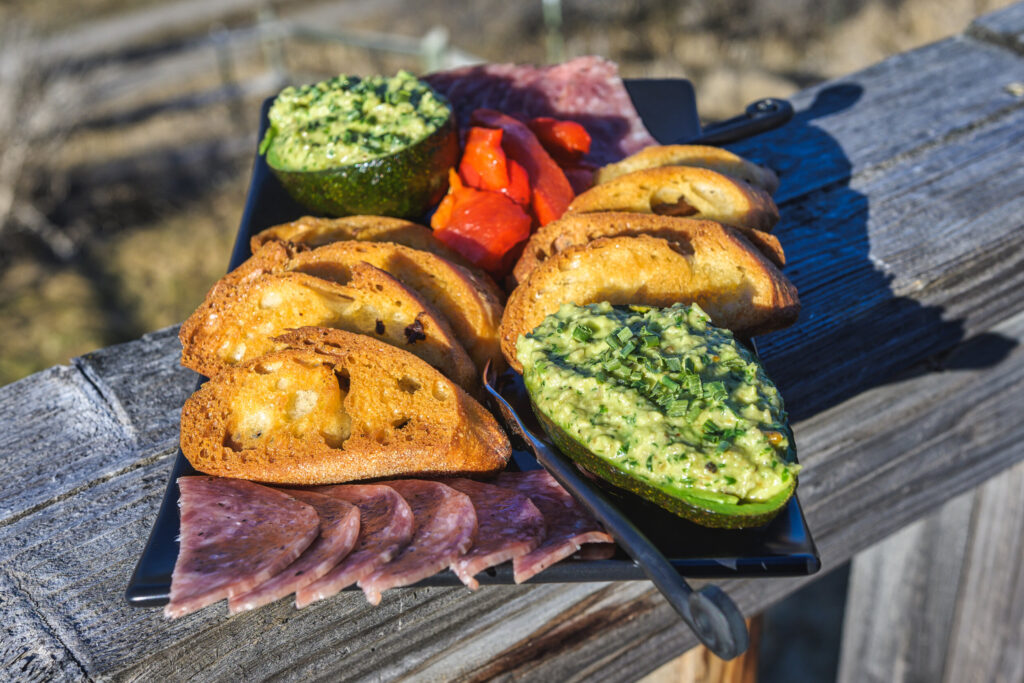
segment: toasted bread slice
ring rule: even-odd
[[[498,336],[502,308],[500,291],[488,277],[478,275],[434,254],[389,242],[345,241],[330,243],[312,250],[296,249],[286,243],[268,242],[248,260],[223,279],[227,283],[241,282],[262,272],[297,271],[342,284],[350,281],[353,266],[364,261],[388,273],[419,294],[447,320],[480,371],[488,359],[500,367],[503,363]]]
[[[584,214],[569,214],[540,228],[531,236],[513,270],[512,277],[515,283],[522,282],[534,268],[551,256],[571,246],[583,244],[600,237],[633,236],[644,234],[665,239],[669,241],[688,243],[694,230],[707,221],[649,214],[617,212]],[[737,226],[736,229],[776,266],[781,267],[785,264],[785,255],[777,238],[769,233]]]
[[[769,232],[779,220],[778,209],[768,193],[743,182],[708,169],[684,166],[666,166],[632,172],[596,186],[577,196],[567,209],[568,213],[589,213],[607,211],[621,211],[641,213],[654,213],[710,220]]]
[[[254,254],[267,242],[276,240],[315,248],[332,242],[347,241],[391,242],[433,253],[465,267],[473,268],[463,257],[436,238],[428,227],[407,220],[384,216],[357,215],[338,218],[324,218],[305,216],[294,221],[269,228],[253,236],[250,241],[251,250]]]
[[[509,441],[490,414],[459,387],[414,355],[368,337],[337,330],[303,327],[280,338],[281,350],[224,370],[209,381],[186,401],[181,420],[181,450],[196,469],[207,474],[283,484],[309,485],[398,476],[427,476],[494,473],[503,469],[510,455]]]
[[[615,304],[666,306],[679,302],[700,304],[716,325],[730,329],[740,335],[754,335],[787,326],[797,319],[800,307],[796,289],[784,275],[762,255],[737,231],[713,222],[702,222],[692,232],[687,244],[646,236],[600,238],[584,245],[572,246],[544,261],[510,296],[502,319],[502,350],[510,365],[521,372],[521,365],[515,357],[518,337],[534,329],[547,315],[557,311],[562,303],[570,302],[582,305],[605,301]]]
[[[299,272],[259,273],[232,287],[215,287],[199,309],[183,324],[179,334],[183,346],[182,364],[207,376],[212,376],[224,368],[264,355],[274,347],[272,338],[292,328],[316,325],[369,335],[394,346],[408,350],[432,365],[472,393],[478,384],[475,366],[465,350],[456,339],[446,320],[416,294],[387,273],[365,263],[356,263],[351,269],[351,278],[344,286]]]
[[[648,147],[618,162],[607,165],[598,170],[595,176],[595,185],[607,182],[626,174],[645,169],[668,166],[689,166],[709,169],[728,176],[742,180],[770,194],[774,193],[778,187],[778,178],[772,170],[753,163],[725,149],[700,145],[658,145]]]

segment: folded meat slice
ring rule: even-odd
[[[543,515],[547,526],[547,535],[537,548],[513,561],[514,580],[517,584],[528,580],[541,571],[576,552],[585,543],[614,543],[612,537],[603,530],[598,522],[569,495],[546,470],[532,470],[524,472],[502,472],[495,481],[497,485],[517,492],[530,498]]]
[[[390,562],[359,582],[369,602],[375,605],[380,603],[382,591],[392,588],[410,585],[448,567],[471,547],[477,535],[477,517],[469,496],[438,482],[419,480],[398,480],[385,483],[397,491],[409,504],[414,516],[415,529],[410,543]]]
[[[359,509],[348,502],[318,493],[300,490],[286,490],[288,494],[313,507],[319,518],[319,536],[292,564],[250,592],[229,597],[229,613],[234,614],[266,605],[294,592],[323,576],[349,554],[359,538],[360,516]]]
[[[390,561],[411,539],[414,528],[414,519],[412,511],[405,499],[394,489],[381,485],[368,484],[364,485],[340,485],[317,487],[316,491],[355,505],[360,513],[360,532],[355,548],[338,564],[320,578],[301,588],[296,593],[296,607],[300,608],[319,600],[327,598],[368,576],[380,566]]]
[[[473,591],[480,585],[474,577],[479,572],[508,560],[517,558],[528,553],[538,546],[546,535],[546,524],[540,511],[529,498],[509,489],[464,478],[445,480],[445,484],[469,496],[475,509],[478,526],[477,541],[466,554],[456,559],[451,570]]]
[[[314,508],[281,491],[242,480],[207,476],[179,477],[181,517],[180,549],[172,575],[170,601],[163,612],[167,618],[178,618],[225,598],[250,591],[290,565],[318,536],[319,518]]]

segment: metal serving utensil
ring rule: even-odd
[[[706,585],[695,592],[653,543],[600,491],[589,482],[572,461],[529,429],[513,407],[495,385],[495,373],[488,362],[483,374],[484,386],[498,408],[507,429],[524,442],[536,458],[569,493],[586,507],[633,559],[707,648],[725,661],[745,652],[750,642],[743,615],[728,595],[715,585]]]

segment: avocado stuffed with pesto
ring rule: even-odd
[[[401,71],[395,76],[360,77],[343,75],[314,84],[285,88],[276,98],[268,113],[269,125],[258,150],[295,200],[318,212],[337,216],[355,214],[388,215],[406,218],[419,218],[444,195],[448,168],[457,163],[458,145],[451,108],[445,98],[408,72]]]
[[[524,381],[539,418],[560,449],[604,478],[697,523],[708,526],[736,528],[762,525],[771,519],[793,494],[799,469],[781,396],[752,354],[735,340],[730,331],[714,327],[699,306],[678,304],[667,308],[613,306],[602,303],[583,306],[566,304],[517,342],[517,356],[524,369]]]

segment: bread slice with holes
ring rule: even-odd
[[[746,183],[708,169],[685,166],[666,166],[632,172],[596,186],[577,196],[567,209],[567,213],[587,213],[613,211],[660,214],[710,220],[769,232],[779,220],[778,209],[768,193]]]
[[[364,262],[352,265],[350,279],[343,285],[298,272],[256,272],[230,286],[214,286],[204,302],[182,326],[179,335],[182,345],[182,364],[206,376],[213,376],[224,368],[261,356],[274,348],[272,338],[292,328],[320,326],[365,334],[413,353],[472,393],[478,385],[476,369],[466,351],[456,339],[447,321],[417,294],[383,271]]]
[[[515,357],[518,337],[530,332],[563,303],[586,304],[607,301],[613,304],[668,306],[678,302],[699,304],[708,314],[715,325],[733,330],[737,335],[750,336],[785,327],[796,321],[800,308],[796,290],[789,280],[739,233],[712,222],[703,222],[692,232],[688,243],[674,242],[646,235],[600,238],[586,244],[569,247],[540,264],[510,296],[502,319],[502,350],[510,365],[521,372],[521,365]]]
[[[305,216],[291,222],[278,225],[262,231],[251,238],[250,244],[253,254],[268,241],[288,242],[313,248],[340,241],[390,242],[433,253],[464,267],[474,269],[463,257],[436,238],[428,227],[407,220],[385,216],[358,215],[336,218],[325,218]]]
[[[185,402],[181,423],[181,449],[195,469],[208,474],[277,484],[312,485],[401,476],[484,475],[503,470],[511,453],[508,440],[490,413],[458,386],[416,356],[366,336],[319,328],[301,328],[278,338],[278,350],[224,370],[206,383]]]
[[[550,257],[571,246],[580,245],[601,237],[648,235],[663,238],[671,242],[689,243],[695,231],[699,231],[707,221],[658,215],[622,212],[607,212],[603,213],[569,214],[540,228],[531,236],[513,270],[512,277],[514,282],[523,282],[531,271]],[[781,267],[785,264],[785,255],[777,238],[769,233],[737,226],[726,229],[738,231],[770,261],[776,266]]]
[[[668,166],[687,166],[705,168],[741,180],[770,194],[777,190],[779,183],[778,178],[772,170],[753,163],[723,148],[699,145],[656,145],[645,148],[617,162],[605,166],[598,170],[595,176],[595,183],[599,184],[610,181],[625,174],[646,169]]]
[[[367,263],[389,274],[419,295],[446,319],[457,337],[481,372],[488,359],[497,366],[503,366],[498,333],[503,306],[501,292],[489,277],[477,274],[432,253],[389,242],[346,241],[329,243],[311,250],[299,249],[287,243],[273,241],[265,244],[249,259],[221,280],[225,287],[265,272],[300,272],[341,284],[347,284],[352,278],[353,267],[360,263]]]

